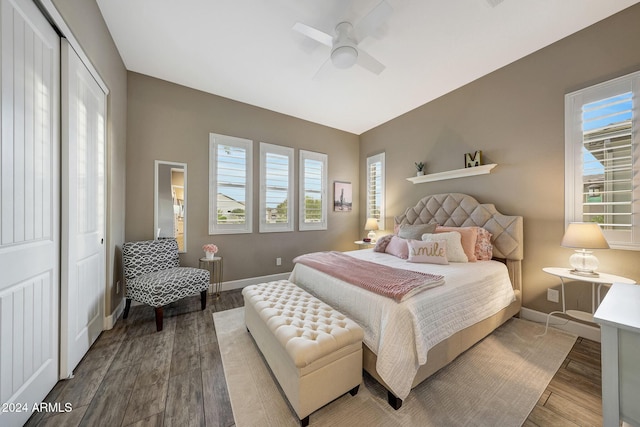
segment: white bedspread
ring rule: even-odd
[[[399,268],[445,275],[445,284],[418,294],[400,303],[341,281],[304,265],[296,264],[290,276],[291,281],[348,316],[362,327],[365,333],[364,342],[377,356],[376,370],[397,397],[405,400],[411,389],[412,382],[420,365],[426,363],[428,350],[454,333],[495,314],[516,299],[505,264],[495,261],[484,261],[472,263],[454,263],[442,265],[410,263],[394,256],[369,249],[347,252],[350,256]]]

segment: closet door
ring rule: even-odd
[[[103,329],[104,318],[105,264],[105,179],[106,95],[66,39],[62,38],[62,45],[62,199],[62,244],[61,329],[60,378],[67,378]]]
[[[59,75],[60,63],[59,38],[31,0],[0,0],[0,99],[0,328],[0,400],[9,411],[0,411],[0,426],[20,426],[29,418],[34,403],[42,401],[58,380],[59,328],[60,198],[59,141]]]

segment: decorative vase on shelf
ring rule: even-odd
[[[424,175],[424,171],[417,171],[416,177],[417,176],[422,176]]]

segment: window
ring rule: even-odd
[[[293,173],[294,167],[293,156],[294,152],[293,148],[279,146],[265,143],[260,143],[260,150],[260,232],[276,232],[293,231],[293,187]]]
[[[366,212],[367,218],[375,218],[378,222],[379,229],[384,230],[385,208],[384,196],[385,190],[385,153],[381,153],[367,158],[367,174],[366,178],[367,188]]]
[[[221,234],[252,233],[252,141],[245,139],[211,133],[209,147],[209,234]]]
[[[565,204],[566,222],[578,221],[599,223],[610,246],[615,248],[640,250],[640,223],[637,218],[640,213],[640,188],[634,184],[634,176],[640,172],[640,165],[638,145],[638,130],[633,128],[638,119],[637,99],[640,94],[640,72],[632,74],[566,95],[565,104],[566,137],[565,142],[565,186]]]
[[[300,172],[299,179],[300,183],[299,208],[299,231],[316,230],[327,230],[327,215],[328,205],[327,194],[328,156],[324,154],[301,150],[300,153]]]

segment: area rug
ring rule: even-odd
[[[521,426],[524,422],[575,342],[576,336],[551,328],[545,336],[539,336],[544,330],[544,326],[524,320],[513,318],[437,373],[413,389],[397,412],[388,405],[385,389],[367,375],[356,396],[346,394],[310,415],[310,426],[439,426]],[[243,307],[214,314],[214,320],[236,427],[261,426],[300,426],[299,421],[281,391],[244,324]]]

